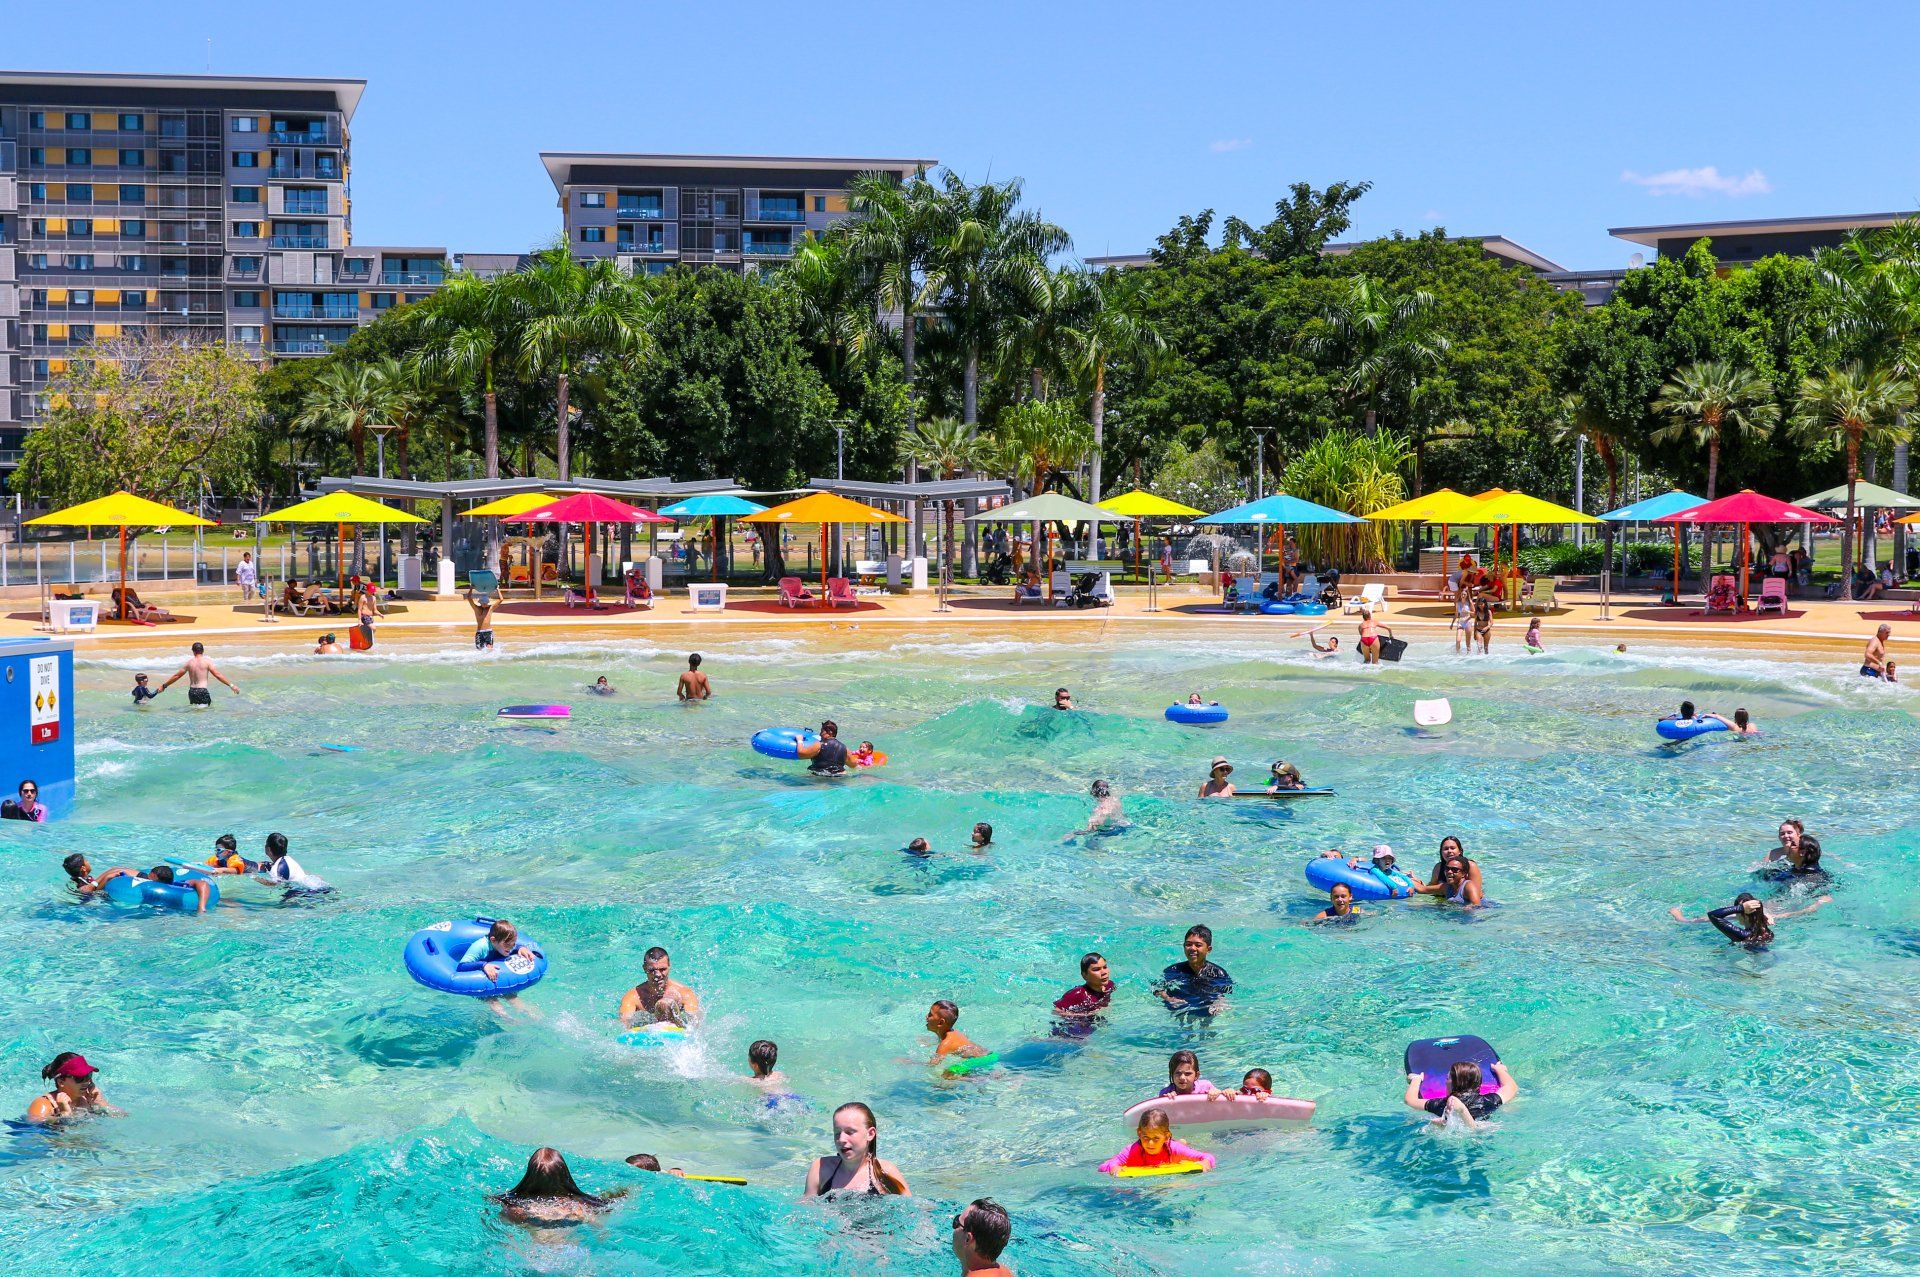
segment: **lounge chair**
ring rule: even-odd
[[[807,590],[801,580],[797,577],[788,576],[780,578],[778,583],[779,601],[783,605],[796,608],[816,601],[816,597]]]
[[[858,600],[850,581],[843,577],[829,577],[826,582],[826,601],[830,607],[844,606],[858,608]]]
[[[649,583],[639,568],[629,568],[625,574],[625,604],[631,606],[653,608],[655,604],[655,598]]]
[[[1557,579],[1552,577],[1541,577],[1534,582],[1530,593],[1521,599],[1520,610],[1524,612],[1538,611],[1543,612],[1553,611],[1557,607],[1556,594]]]
[[[1308,573],[1301,578],[1293,595],[1289,596],[1289,601],[1319,601],[1322,593],[1322,585],[1316,573]]]
[[[1757,613],[1763,613],[1769,610],[1777,610],[1784,615],[1788,609],[1787,583],[1785,577],[1769,577],[1763,580],[1755,609]]]
[[[565,604],[568,608],[585,607],[595,610],[602,610],[605,605],[596,597],[591,597],[586,593],[576,590],[569,585],[564,587],[563,596]]]
[[[508,587],[531,587],[532,583],[531,569],[526,564],[509,564],[508,569]]]
[[[1386,584],[1376,582],[1363,585],[1360,594],[1345,601],[1343,611],[1349,614],[1365,610],[1373,612],[1384,612],[1389,610],[1385,596]]]
[[[1737,583],[1732,575],[1715,575],[1711,579],[1706,595],[1704,609],[1709,614],[1720,612],[1732,614],[1738,611]]]
[[[167,609],[141,601],[136,591],[128,589],[123,593],[121,587],[115,586],[111,592],[114,608],[124,619],[140,624],[152,625],[162,621],[170,621],[174,618]]]

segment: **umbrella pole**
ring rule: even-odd
[[[1680,525],[1676,523],[1672,528],[1674,543],[1674,554],[1672,578],[1672,602],[1674,606],[1679,606],[1680,556]]]
[[[1442,539],[1442,589],[1444,590],[1448,573],[1448,541],[1450,524],[1443,522]]]
[[[118,613],[118,619],[124,622],[127,618],[126,583],[127,585],[126,550],[127,538],[126,525],[122,524],[119,531],[119,560],[120,594]]]
[[[1749,551],[1750,525],[1744,522],[1740,524],[1741,532],[1740,581],[1740,601],[1743,606],[1746,600],[1749,581]]]
[[[337,575],[336,592],[344,594],[344,522],[337,524],[336,531],[337,540],[336,545],[336,563]]]
[[[1053,601],[1052,580],[1052,565],[1053,529],[1051,521],[1046,524],[1047,536],[1045,570],[1048,588],[1048,600],[1050,607]]]

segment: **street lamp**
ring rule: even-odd
[[[846,422],[836,422],[833,427],[836,433],[836,480],[844,480],[844,438],[847,427]]]
[[[1252,429],[1256,437],[1256,484],[1255,501],[1264,499],[1264,439],[1271,431],[1272,427],[1256,427]]]
[[[386,434],[396,427],[391,423],[369,423],[368,428],[374,432],[376,438],[377,454],[377,473],[380,478],[385,478],[384,461],[384,439]],[[379,586],[384,589],[385,584],[385,537],[384,522],[378,525],[379,546],[377,554]]]

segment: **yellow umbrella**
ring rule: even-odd
[[[1475,524],[1482,507],[1476,499],[1444,487],[1419,497],[1367,514],[1366,519],[1377,521],[1438,522],[1442,524],[1442,576],[1444,581],[1448,566],[1447,541],[1451,523]]]
[[[465,511],[466,517],[508,517],[522,514],[545,505],[552,504],[560,498],[550,494],[534,492],[507,496]]]
[[[768,524],[814,523],[822,526],[821,578],[823,594],[826,588],[828,525],[848,523],[907,523],[904,518],[831,493],[817,492],[804,497],[766,509],[758,513],[741,516],[743,521]]]
[[[314,523],[334,522],[337,527],[338,544],[344,546],[344,528],[346,524],[425,523],[423,518],[345,491],[336,491],[257,517],[255,522]],[[344,588],[344,556],[337,555],[337,588]]]
[[[1136,524],[1136,577],[1142,572],[1140,525],[1144,518],[1181,518],[1201,515],[1205,512],[1142,490],[1136,489],[1096,503],[1102,508],[1123,516],[1133,518]]]
[[[1513,527],[1511,562],[1517,564],[1518,527],[1523,524],[1597,524],[1604,521],[1576,510],[1539,499],[1523,493],[1511,492],[1496,488],[1475,497],[1481,506],[1479,521],[1488,525]]]
[[[29,525],[74,527],[119,526],[119,567],[120,583],[116,618],[126,620],[126,546],[128,526],[217,526],[215,522],[118,490],[111,495],[28,520]]]

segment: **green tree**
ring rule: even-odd
[[[944,480],[958,477],[985,464],[989,449],[970,427],[953,418],[945,417],[922,423],[907,442],[906,449],[916,465]],[[943,500],[943,533],[939,559],[944,572],[950,569],[954,540],[955,502]]]
[[[1281,478],[1281,489],[1291,494],[1360,517],[1402,501],[1407,497],[1403,473],[1411,454],[1404,438],[1389,431],[1369,433],[1335,429],[1313,441],[1288,461]],[[1358,524],[1304,525],[1296,533],[1302,552],[1316,562],[1331,561],[1345,568],[1376,572],[1388,570],[1398,536],[1397,525],[1369,522]]]
[[[860,283],[859,289],[876,314],[900,316],[900,355],[905,388],[904,435],[913,435],[917,416],[917,343],[924,271],[933,250],[937,201],[935,189],[921,174],[905,181],[893,173],[869,172],[856,175],[848,189],[850,210],[855,216],[836,225],[828,237],[844,236],[848,247],[847,263]]]
[[[1804,380],[1793,424],[1797,437],[1810,446],[1829,452],[1838,449],[1844,452],[1848,493],[1845,521],[1842,528],[1841,568],[1842,598],[1853,599],[1854,536],[1857,516],[1855,493],[1860,473],[1860,453],[1863,446],[1883,447],[1908,441],[1911,435],[1903,416],[1915,403],[1915,387],[1886,368],[1870,369],[1856,363]]]
[[[609,257],[580,262],[563,245],[541,252],[527,271],[503,277],[521,314],[517,330],[516,355],[523,368],[536,377],[553,379],[556,397],[556,464],[560,480],[571,479],[569,399],[572,377],[602,360],[615,360],[644,351],[649,340],[644,291]]]
[[[1450,349],[1449,338],[1434,329],[1435,297],[1422,288],[1396,294],[1364,274],[1346,281],[1345,295],[1323,309],[1297,336],[1297,343],[1311,356],[1334,369],[1335,385],[1347,404],[1362,408],[1365,432],[1375,434],[1379,409],[1390,396],[1406,402],[1422,374],[1439,367]]]
[[[365,433],[372,422],[386,422],[394,406],[392,390],[372,365],[332,361],[314,378],[295,425],[310,431],[344,435],[350,447],[354,475],[365,475]]]
[[[1654,434],[1654,442],[1678,441],[1707,449],[1706,496],[1709,501],[1715,499],[1721,453],[1728,440],[1772,426],[1780,414],[1767,382],[1756,371],[1721,360],[1707,360],[1689,364],[1676,371],[1654,399],[1654,410],[1673,422]]]
[[[1231,215],[1224,224],[1228,243],[1240,244],[1270,263],[1316,268],[1324,248],[1351,227],[1351,205],[1371,189],[1371,182],[1334,182],[1323,190],[1316,190],[1307,182],[1296,182],[1290,185],[1288,196],[1276,202],[1274,219],[1257,228]]]
[[[524,316],[521,291],[506,278],[485,279],[459,272],[422,305],[408,308],[407,320],[419,325],[425,338],[416,359],[432,372],[478,389],[483,407],[483,457],[486,477],[500,476],[500,433],[496,379],[511,361]]]
[[[168,504],[195,508],[206,485],[229,492],[245,487],[251,477],[261,421],[258,368],[219,342],[186,337],[142,334],[100,343],[73,353],[66,372],[49,383],[47,417],[25,437],[22,462],[11,481],[16,491],[30,492],[61,507],[124,490]]]

